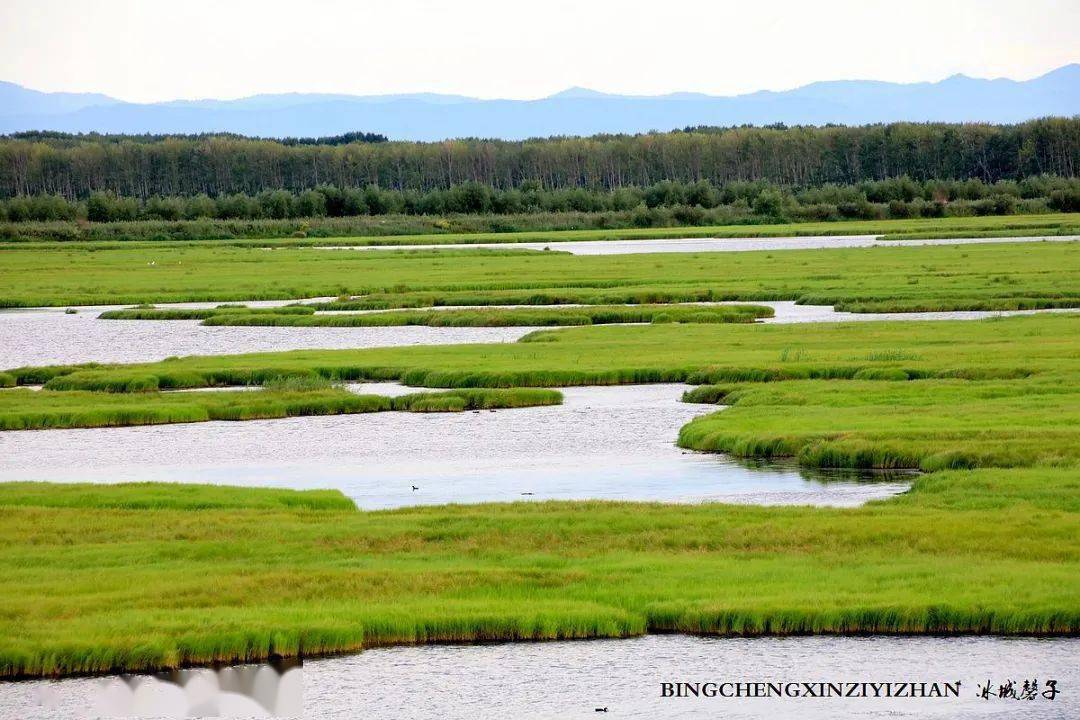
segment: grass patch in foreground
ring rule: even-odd
[[[1075,634],[1080,631],[1080,548],[1075,531],[1080,510],[1077,468],[950,471],[924,475],[907,495],[853,509],[565,502],[403,508],[395,511],[357,512],[338,504],[281,503],[262,492],[232,488],[206,489],[218,508],[190,504],[201,492],[164,487],[146,504],[147,487],[0,484],[0,676],[144,670],[190,663],[265,659],[270,653],[315,655],[399,643],[611,637],[668,631],[738,635],[828,633],[914,633]]]

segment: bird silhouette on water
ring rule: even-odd
[[[412,491],[416,491],[419,490],[418,486],[412,485],[411,486]]]

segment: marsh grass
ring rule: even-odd
[[[683,397],[689,401],[721,401],[729,407],[723,411],[695,419],[681,429],[678,442],[681,447],[746,457],[794,457],[803,466],[863,468],[916,468],[927,470],[984,467],[1062,466],[1080,464],[1080,394],[1075,388],[1063,387],[1058,379],[1048,377],[1025,380],[972,382],[953,380],[910,382],[855,380],[842,384],[801,381],[778,382],[766,385],[731,387],[703,386]]]
[[[183,358],[139,365],[10,370],[16,379],[49,377],[42,392],[9,389],[0,394],[0,427],[17,428],[175,422],[401,409],[432,412],[486,407],[461,389],[513,388],[482,397],[509,407],[550,402],[545,390],[531,396],[529,388],[626,383],[685,382],[716,387],[692,391],[688,400],[732,405],[727,411],[690,422],[679,435],[682,446],[748,457],[792,456],[805,465],[830,467],[943,468],[1073,463],[1080,455],[1080,352],[1080,326],[1073,315],[1011,317],[994,321],[825,324],[808,333],[800,326],[690,325],[647,325],[576,328],[536,335],[531,343],[296,352]],[[452,388],[451,394],[394,400],[369,396],[363,401],[326,383],[393,379],[415,387]],[[265,385],[272,389],[259,393],[162,394],[158,388]]]
[[[1037,375],[1075,372],[1075,352],[1080,339],[1075,315],[1061,314],[976,321],[829,323],[812,326],[776,325],[717,324],[594,326],[533,333],[525,342],[485,345],[439,346],[353,350],[310,350],[242,355],[174,358],[154,363],[123,365],[78,365],[16,368],[6,371],[20,384],[44,384],[48,390],[130,391],[263,384],[277,377],[316,375],[335,382],[396,380],[415,387],[544,387],[671,382],[701,384],[816,379],[890,378],[897,380],[955,379],[976,380],[1020,379]],[[895,361],[864,359],[882,348],[914,359]],[[799,348],[806,360],[778,361],[785,348]]]
[[[219,661],[259,661],[269,656],[344,652],[390,644],[617,637],[654,631],[742,635],[884,633],[1076,635],[1080,630],[1080,549],[1075,532],[1080,505],[1080,329],[1076,316],[1056,315],[969,322],[856,323],[813,326],[653,325],[585,327],[538,333],[527,343],[277,353],[168,359],[159,363],[16,369],[8,373],[21,383],[33,377],[68,390],[0,392],[0,418],[33,416],[67,427],[83,413],[108,420],[219,410],[229,420],[268,411],[324,412],[345,401],[364,409],[433,412],[555,403],[557,392],[514,386],[686,380],[708,384],[688,391],[687,400],[730,405],[685,425],[678,440],[685,447],[755,458],[788,456],[810,466],[919,467],[927,471],[906,494],[852,509],[587,502],[529,502],[357,512],[335,494],[314,497],[226,488],[180,491],[171,487],[0,485],[0,677],[145,670]],[[453,390],[394,398],[351,395],[324,382],[386,378]],[[137,388],[266,383],[262,393],[91,392],[83,388]],[[803,358],[777,362],[785,347],[805,350]]]
[[[907,351],[899,349],[886,349],[882,350],[877,350],[866,354],[861,358],[871,362],[898,362],[922,359],[920,355]]]
[[[667,322],[696,323],[750,323],[760,318],[773,316],[773,309],[762,306],[641,305],[637,306],[599,306],[564,308],[524,309],[496,308],[477,310],[451,310],[374,312],[362,314],[346,314],[324,315],[296,314],[282,315],[270,313],[255,314],[235,313],[220,314],[208,317],[202,324],[221,326],[247,326],[252,325],[320,327],[419,326],[450,327],[559,326],[631,323]]]
[[[457,215],[453,222],[463,230],[431,232],[431,218],[395,215],[388,224],[385,218],[319,218],[319,228],[308,228],[301,237],[285,237],[299,221],[145,221],[94,223],[81,227],[72,222],[22,222],[0,226],[11,238],[0,247],[41,246],[67,244],[98,249],[123,245],[149,245],[155,247],[191,245],[254,247],[283,247],[397,245],[545,242],[557,249],[558,242],[680,238],[727,238],[875,234],[891,239],[942,237],[979,237],[1074,234],[1080,231],[1080,215],[1073,213],[1042,213],[1018,215],[779,223],[762,222],[763,218],[753,218],[753,222],[722,225],[626,227],[629,215],[607,227],[581,229],[603,215],[565,212],[509,216]],[[548,225],[548,229],[514,230],[514,223],[527,226]],[[365,229],[356,227],[364,222],[373,223]],[[492,219],[499,228],[489,231]],[[357,236],[357,230],[371,234]]]
[[[336,490],[287,490],[267,488],[250,488],[239,493],[231,486],[179,483],[122,483],[114,485],[84,484],[56,484],[35,482],[5,483],[2,504],[6,507],[37,507],[112,510],[194,510],[227,509],[356,510],[355,503]]]
[[[300,375],[284,375],[270,378],[263,384],[263,388],[270,391],[305,391],[324,390],[333,387],[332,381],[320,375],[312,373]]]
[[[419,393],[399,398],[356,394],[333,386],[321,376],[278,376],[270,380],[266,389],[259,393],[232,391],[206,393],[114,392],[65,391],[13,389],[0,394],[0,430],[34,430],[68,428],[112,427],[225,420],[237,421],[305,416],[368,413],[394,410],[415,412],[458,411],[480,408],[511,408],[559,404],[563,398],[558,391],[533,389],[456,391],[448,395],[440,393]]]
[[[640,287],[614,288],[583,286],[512,290],[375,293],[357,297],[343,297],[333,301],[310,304],[316,309],[326,311],[361,311],[434,307],[504,305],[556,306],[561,305],[637,305],[712,302],[736,299],[730,294],[711,287],[669,289]]]
[[[311,315],[315,312],[314,308],[304,305],[294,305],[271,308],[251,308],[244,305],[222,305],[215,308],[202,309],[180,308],[157,308],[151,305],[145,305],[132,308],[104,311],[98,315],[98,319],[113,320],[204,320],[225,316],[241,315],[248,316],[272,315],[277,316],[294,316]]]
[[[686,447],[756,458],[790,456],[806,466],[923,467],[910,493],[851,509],[587,502],[456,505],[360,513],[340,494],[196,486],[0,484],[0,677],[127,671],[358,650],[387,644],[604,637],[667,631],[735,635],[830,633],[969,633],[1075,635],[1080,632],[1080,473],[1080,326],[1075,315],[990,321],[777,326],[697,323],[568,328],[512,344],[296,352],[168,359],[159,363],[18,368],[0,374],[0,384],[46,384],[40,393],[18,388],[0,392],[0,428],[75,427],[395,410],[432,412],[548,404],[559,400],[550,386],[673,381],[703,383],[685,398],[731,406],[686,425],[678,441]],[[418,302],[430,305],[480,297],[501,303],[514,293],[549,301],[581,297],[732,299],[811,299],[883,309],[1080,302],[1075,245],[1034,244],[803,252],[598,258],[545,254],[389,253],[383,256],[217,247],[0,250],[3,303],[125,302],[350,295],[346,302]],[[389,379],[451,390],[392,398],[347,393],[334,382]],[[262,392],[170,393],[161,390],[263,384]]]
[[[684,392],[681,397],[681,401],[686,403],[701,404],[721,404],[736,386],[734,385],[710,385],[699,385]]]
[[[393,409],[412,412],[434,412],[491,409],[518,408],[561,404],[562,394],[554,390],[533,388],[513,388],[511,389],[455,390],[436,393],[414,393],[393,398]]]
[[[390,644],[620,637],[654,631],[746,636],[824,633],[883,633],[1072,635],[1080,631],[1080,556],[1075,530],[1080,505],[1075,467],[937,472],[918,479],[909,494],[851,509],[591,502],[537,502],[404,508],[392,511],[356,512],[337,494],[311,495],[289,491],[171,486],[0,484],[0,601],[0,677],[145,670],[222,661],[259,661],[274,653],[289,656],[353,651]]]
[[[0,307],[193,301],[237,301],[349,296],[355,299],[323,307],[334,309],[381,309],[443,305],[540,304],[652,304],[676,302],[789,300],[872,312],[918,310],[1013,309],[1080,306],[1079,243],[1059,242],[927,247],[893,247],[765,252],[577,256],[553,252],[462,250],[381,252],[318,251],[286,247],[274,251],[209,245],[129,247],[95,250],[69,245],[0,249]],[[1010,283],[991,283],[986,278],[1002,274],[1007,267]]]

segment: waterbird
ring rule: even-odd
[[[524,496],[530,496],[535,494],[532,492],[521,492],[520,494]]]
[[[418,486],[412,485],[411,484],[412,491],[416,491],[419,489]]]
[[[602,707],[604,708],[595,708],[595,712],[604,712],[604,713],[608,712],[608,708],[606,707]]]

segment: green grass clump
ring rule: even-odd
[[[409,508],[357,513],[333,496],[291,501],[281,491],[129,485],[0,485],[0,677],[153,669],[219,661],[258,661],[273,653],[289,656],[353,651],[388,644],[629,636],[652,631],[745,635],[880,633],[1074,635],[1080,631],[1080,550],[1075,531],[1080,511],[1080,478],[1075,467],[936,472],[920,478],[906,495],[849,509],[593,502],[537,502]]]
[[[464,410],[479,408],[509,408],[559,404],[563,396],[556,391],[527,389],[458,391],[448,401],[441,393],[421,393],[398,398],[358,394],[332,387],[324,378],[299,376],[273,380],[264,391],[233,391],[183,393],[63,391],[14,389],[0,393],[0,430],[28,430],[125,426],[229,420],[236,421],[304,416],[365,413],[395,410],[423,412]]]
[[[486,409],[519,408],[561,404],[562,394],[552,390],[532,388],[513,388],[511,389],[455,390],[438,393],[414,393],[393,398],[393,409],[414,412],[435,412]]]
[[[704,323],[750,323],[759,318],[773,316],[772,308],[752,305],[721,306],[639,305],[635,306],[596,306],[567,308],[452,310],[374,312],[362,314],[309,315],[290,315],[229,313],[209,317],[202,324],[221,326],[293,326],[316,327],[419,326],[453,327],[558,326],[661,322]]]
[[[246,316],[274,315],[289,316],[311,315],[316,311],[312,307],[305,305],[294,305],[270,308],[252,308],[242,305],[222,305],[215,308],[201,309],[179,308],[158,308],[151,306],[145,306],[125,309],[104,311],[98,315],[98,319],[117,320],[203,320],[225,316],[241,315]]]
[[[314,373],[309,374],[303,374],[285,375],[271,378],[262,384],[265,390],[280,391],[304,391],[323,390],[331,388],[333,384],[329,379]]]
[[[821,467],[918,468],[925,470],[997,466],[1068,465],[1080,463],[1080,392],[1074,387],[1062,387],[1060,378],[1045,377],[1021,380],[974,383],[962,380],[933,380],[914,382],[853,381],[841,384],[812,381],[792,381],[740,387],[716,392],[729,409],[693,420],[680,431],[678,444],[683,447],[744,457],[796,457],[801,465]],[[700,397],[707,398],[712,391],[701,389]]]
[[[308,306],[325,311],[349,311],[462,306],[514,305],[546,306],[569,305],[633,305],[711,302],[737,299],[734,295],[712,287],[666,289],[646,287],[597,287],[583,286],[512,290],[443,291],[416,291],[372,293],[359,297],[346,296],[332,301],[312,303]]]
[[[126,426],[228,420],[272,419],[297,416],[342,414],[385,411],[391,409],[390,399],[378,396],[358,395],[342,390],[295,392],[288,391],[177,393],[142,392],[107,393],[79,391],[67,392],[12,390],[0,395],[0,430],[21,430]]]
[[[101,510],[175,510],[244,509],[340,510],[355,511],[356,505],[338,490],[304,490],[252,488],[239,492],[230,486],[178,483],[122,483],[114,485],[86,484],[59,484],[35,482],[4,483],[1,502],[4,507],[38,507]]]
[[[736,386],[734,385],[699,385],[689,390],[684,392],[681,398],[681,402],[700,404],[721,404]]]

